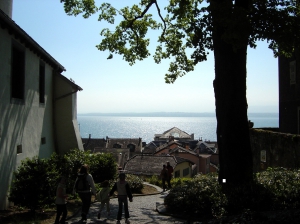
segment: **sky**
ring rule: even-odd
[[[98,22],[98,14],[85,19],[81,16],[68,16],[64,11],[63,4],[58,0],[13,0],[13,10],[12,19],[29,35],[67,70],[61,74],[74,81],[84,90],[77,93],[77,114],[90,113],[130,113],[135,112],[139,113],[148,112],[215,112],[215,102],[213,86],[214,74],[214,66],[213,51],[209,56],[207,61],[199,63],[193,71],[182,77],[178,78],[174,84],[166,84],[163,78],[169,67],[169,61],[163,61],[159,64],[155,63],[152,57],[156,46],[156,33],[149,34],[151,51],[151,56],[143,61],[138,61],[132,66],[122,59],[122,55],[114,55],[113,59],[107,60],[109,53],[100,51],[95,46],[101,42],[100,33],[102,29],[112,27],[104,21]],[[257,48],[248,50],[247,73],[247,90],[248,112],[255,113],[278,113],[278,62],[265,42],[259,42]],[[96,0],[97,6],[104,2],[109,2],[116,8],[137,3],[137,0],[129,0],[125,1],[115,0],[108,1]]]

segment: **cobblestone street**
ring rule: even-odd
[[[142,196],[134,197],[133,202],[129,202],[130,223],[135,224],[153,223],[162,224],[172,224],[170,223],[182,224],[186,223],[185,221],[169,216],[161,214],[156,210],[157,205],[159,207],[163,203],[163,199],[164,195],[156,194],[157,195]],[[116,197],[110,200],[111,215],[108,218],[105,209],[102,212],[101,218],[97,220],[97,215],[99,208],[100,203],[96,202],[92,204],[90,209],[90,213],[88,217],[87,223],[107,223],[109,224],[118,222],[116,220],[118,209],[118,202]],[[80,211],[77,215],[69,220],[68,221],[69,224],[81,223]],[[125,223],[124,214],[123,212],[121,223]]]

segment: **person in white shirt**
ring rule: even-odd
[[[126,224],[130,224],[129,218],[128,201],[128,197],[130,202],[134,201],[133,200],[133,198],[130,187],[128,183],[125,179],[126,178],[125,173],[120,173],[119,176],[119,181],[115,183],[113,187],[110,192],[110,195],[111,197],[116,190],[118,193],[118,198],[119,208],[117,218],[117,224],[120,224],[120,222],[122,215],[122,210],[124,204],[125,216],[125,222]]]

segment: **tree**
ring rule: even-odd
[[[123,55],[124,59],[132,66],[136,60],[142,60],[151,55],[148,48],[150,40],[146,36],[148,29],[161,30],[161,34],[158,38],[158,44],[154,56],[154,62],[159,63],[164,59],[172,58],[168,72],[165,76],[166,83],[172,83],[178,78],[193,70],[198,63],[206,60],[210,50],[214,52],[215,66],[215,78],[213,84],[214,88],[217,124],[217,137],[220,160],[219,182],[231,186],[247,186],[252,182],[253,170],[252,153],[250,144],[247,112],[246,79],[247,50],[248,46],[256,48],[256,41],[267,40],[275,56],[282,55],[291,56],[295,47],[299,46],[300,30],[300,23],[298,15],[300,8],[297,0],[170,0],[163,16],[158,0],[140,0],[138,4],[118,10],[108,3],[104,3],[97,9],[94,0],[62,0],[67,14],[76,16],[82,13],[85,18],[100,10],[99,21],[105,20],[114,25],[116,15],[122,16],[122,21],[115,26],[115,30],[103,29],[101,34],[104,38],[97,47],[102,51],[108,50],[111,58],[114,53]],[[156,7],[158,21],[149,13],[150,7]]]

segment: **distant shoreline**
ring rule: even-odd
[[[126,117],[216,117],[215,113],[211,112],[192,113],[184,112],[146,112],[144,113],[81,113],[77,115],[80,116],[107,116]],[[263,117],[277,117],[280,115],[277,113],[248,113],[248,117],[258,117],[256,116]]]

